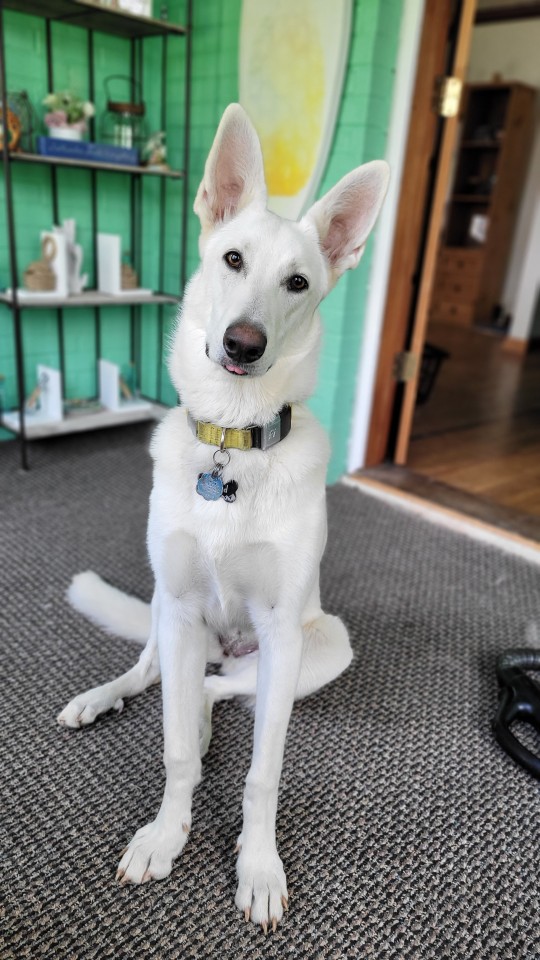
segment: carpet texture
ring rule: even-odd
[[[127,669],[138,655],[137,646],[102,634],[69,609],[63,595],[73,572],[91,568],[124,589],[149,599],[152,586],[145,550],[145,525],[151,477],[147,426],[38,443],[32,447],[33,471],[21,474],[14,444],[1,445],[2,522],[2,792],[5,828],[1,960],[70,960],[208,958],[320,958],[540,960],[540,784],[512,763],[491,738],[490,723],[498,699],[493,660],[502,649],[525,644],[531,624],[540,624],[540,569],[415,518],[352,489],[339,485],[329,490],[329,543],[321,571],[324,607],[347,621],[356,655],[351,669],[334,684],[294,708],[286,750],[278,819],[278,843],[289,881],[290,910],[277,932],[266,937],[234,911],[235,841],[241,826],[242,785],[249,765],[252,717],[232,701],[216,706],[214,736],[195,798],[192,836],[167,881],[122,889],[113,881],[119,853],[136,829],[155,816],[163,789],[160,689],[153,689],[81,732],[58,728],[54,717],[72,696]]]

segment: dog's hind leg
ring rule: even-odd
[[[321,612],[318,617],[303,625],[303,644],[301,666],[296,695],[297,699],[307,696],[334,680],[350,665],[353,655],[347,631],[341,620],[337,617]]]
[[[136,665],[116,679],[105,684],[91,689],[72,699],[57,718],[59,724],[75,728],[91,724],[100,715],[112,709],[122,710],[124,698],[135,696],[160,679],[160,672],[155,621],[153,617],[153,624],[148,641]]]
[[[228,671],[223,675],[214,675],[206,676],[204,680],[204,689],[203,708],[200,723],[200,745],[201,757],[204,757],[209,748],[212,732],[212,712],[214,703],[238,696],[253,698],[256,692],[257,676],[257,664],[258,654],[253,653],[239,658],[229,658],[224,661],[222,668]]]
[[[309,695],[336,678],[348,667],[352,659],[352,652],[346,628],[339,618],[321,612],[319,616],[303,625],[303,643],[300,673],[295,698],[299,699]],[[222,666],[222,674],[205,677],[204,683],[206,711],[210,717],[213,703],[237,696],[251,698],[256,696],[258,654],[252,653],[243,657],[226,659]]]
[[[314,692],[340,675],[349,665],[352,659],[352,652],[346,628],[338,618],[321,612],[320,616],[303,626],[303,648],[300,672],[295,699],[300,699]],[[200,730],[201,758],[205,755],[209,747],[212,731],[212,712],[214,703],[240,696],[253,703],[256,695],[257,681],[258,653],[252,653],[243,657],[226,659],[222,666],[223,674],[204,677],[204,699]]]

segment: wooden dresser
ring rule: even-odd
[[[534,113],[536,90],[522,83],[498,83],[469,85],[465,90],[461,139],[456,158],[455,172],[437,264],[429,320],[468,325],[496,326],[501,313],[500,301],[534,134]]]

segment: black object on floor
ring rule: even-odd
[[[521,742],[512,730],[512,726],[520,721],[532,725],[540,734],[540,686],[525,672],[540,670],[540,650],[522,649],[507,651],[498,658],[496,667],[500,688],[500,699],[493,725],[494,732],[498,742],[514,760],[540,780],[540,757],[536,755]]]
[[[421,405],[427,402],[431,394],[441,366],[444,360],[448,359],[450,356],[449,352],[426,342],[423,350],[418,385],[416,400],[416,405]]]

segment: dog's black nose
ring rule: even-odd
[[[245,364],[253,363],[263,355],[267,342],[267,337],[261,329],[246,322],[241,321],[230,325],[225,332],[223,340],[224,348],[228,357],[234,361]]]

